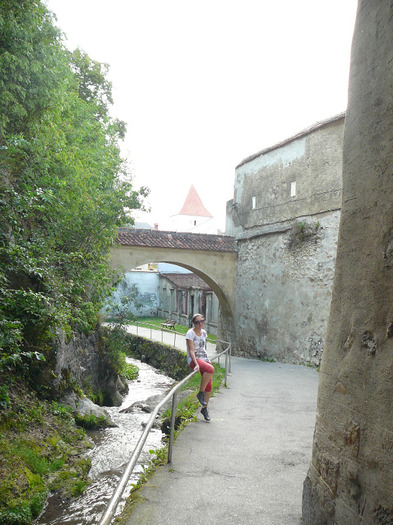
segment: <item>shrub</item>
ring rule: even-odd
[[[315,224],[309,224],[304,221],[297,221],[292,227],[289,233],[289,237],[287,245],[288,249],[293,249],[300,246],[306,242],[319,239],[320,225],[318,220]]]

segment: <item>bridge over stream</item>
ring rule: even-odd
[[[220,329],[225,335],[224,339],[230,338],[234,340],[233,327],[234,295],[237,254],[234,237],[222,235],[199,234],[180,232],[173,232],[127,228],[119,228],[116,246],[111,251],[112,263],[113,267],[128,271],[140,265],[152,262],[167,262],[186,268],[202,278],[216,294],[220,304]]]

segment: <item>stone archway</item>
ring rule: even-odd
[[[234,351],[236,347],[236,337],[233,319],[236,263],[237,259],[237,253],[233,247],[233,238],[208,235],[161,232],[147,232],[148,240],[145,235],[143,244],[137,245],[138,239],[138,231],[127,230],[127,237],[123,236],[123,243],[111,249],[112,266],[125,271],[150,262],[163,262],[181,266],[191,271],[203,279],[210,287],[217,296],[220,306],[218,329],[218,338],[232,343]],[[167,240],[171,241],[174,237],[178,242],[180,237],[183,244],[175,243],[177,247],[173,248]],[[163,246],[159,244],[166,244],[169,246]],[[157,244],[152,246],[148,244]]]

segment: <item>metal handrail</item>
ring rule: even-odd
[[[185,378],[175,385],[160,403],[156,407],[152,413],[146,426],[138,442],[123,474],[112,497],[104,514],[101,518],[99,525],[108,525],[110,524],[122,495],[124,491],[144,445],[148,435],[154,423],[156,417],[161,407],[172,397],[172,409],[170,429],[170,436],[168,448],[168,463],[172,462],[172,455],[175,420],[175,415],[177,404],[176,396],[179,389],[192,377],[198,372],[194,370]],[[212,361],[219,359],[221,355],[225,354],[225,386],[227,386],[227,381],[228,369],[230,369],[231,355],[231,344],[220,340],[221,343],[228,344],[228,347],[212,359]]]
[[[162,327],[148,323],[140,323],[136,321],[131,324],[132,326],[136,326],[136,335],[139,336],[139,328],[146,328],[146,330],[150,330],[150,339],[154,339],[152,337],[152,330],[161,332],[161,342],[163,342],[163,333],[172,334],[174,335],[174,341],[173,346],[177,345],[176,344],[176,335],[185,336],[185,334],[181,332],[179,332],[173,329],[170,329]],[[209,341],[209,334],[207,337],[207,341],[208,343],[212,343],[212,341]]]

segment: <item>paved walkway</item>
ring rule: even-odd
[[[311,458],[311,447],[315,421],[318,375],[314,369],[300,366],[263,362],[233,357],[228,389],[224,387],[210,399],[209,410],[212,420],[207,424],[199,413],[198,421],[187,426],[179,435],[174,446],[172,463],[160,468],[139,492],[141,498],[126,525],[162,525],[185,524],[189,525],[226,524],[297,525],[301,523],[302,487]]]

